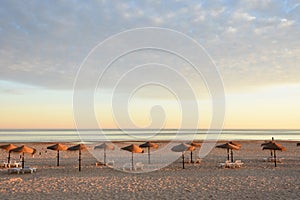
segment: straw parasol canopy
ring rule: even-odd
[[[106,164],[106,150],[114,150],[115,148],[116,147],[112,144],[102,143],[103,144],[94,147],[94,149],[103,149],[104,151],[104,164]]]
[[[286,149],[285,147],[280,144],[273,141],[270,141],[270,142],[262,146],[264,147],[261,149],[266,150],[273,150],[274,152],[274,161],[275,167],[277,167],[276,152],[276,150],[283,151],[287,150]]]
[[[82,150],[86,150],[87,149],[85,145],[83,144],[79,144],[68,148],[67,150],[74,151],[79,151],[79,160],[78,158],[79,164],[79,171],[81,171],[81,152]]]
[[[236,146],[241,148],[242,146],[242,145],[236,142],[230,141],[229,143]]]
[[[124,147],[120,148],[123,150],[125,150],[131,152],[132,154],[131,163],[132,161],[132,170],[134,170],[133,159],[133,153],[144,153],[144,150],[138,146],[134,144],[131,144],[131,145]]]
[[[278,143],[274,142],[270,142],[267,144],[263,145],[263,150],[267,149],[272,150],[276,150],[285,151],[286,149],[285,147]]]
[[[266,141],[260,145],[262,146],[262,147],[268,144],[273,141],[274,141],[274,137],[273,136],[271,141]],[[273,150],[270,150],[270,156],[273,157]]]
[[[26,153],[34,155],[32,154],[35,154],[36,150],[36,149],[29,147],[25,145],[23,145],[21,146],[10,150],[9,152],[22,153],[22,168],[24,168],[24,162],[25,164],[24,158],[24,154]]]
[[[184,153],[187,151],[194,151],[195,149],[195,147],[187,144],[182,143],[180,144],[175,146],[171,148],[172,151],[177,152],[181,152],[182,154],[182,163],[183,169],[185,168],[184,165]]]
[[[269,141],[262,143],[261,146],[269,145],[268,144],[272,141]]]
[[[181,144],[175,146],[171,148],[172,151],[177,152],[179,152],[192,151],[196,148],[188,144],[181,143]]]
[[[49,146],[46,148],[52,150],[57,151],[57,166],[59,166],[59,151],[65,151],[69,148],[68,147],[62,144],[59,143],[51,146]]]
[[[235,142],[229,142],[224,144],[218,145],[217,144],[216,148],[220,148],[227,149],[227,160],[230,160],[229,151],[230,149],[231,153],[231,162],[233,162],[233,150],[238,150],[242,147],[237,146],[233,144]]]
[[[0,148],[8,152],[8,163],[10,163],[10,150],[18,147],[13,144],[7,144],[5,145],[1,145]]]
[[[265,142],[261,144],[261,148],[262,147],[269,144],[271,141],[265,141]],[[273,150],[270,150],[270,156],[273,157]]]
[[[139,145],[139,147],[144,148],[148,148],[148,162],[150,165],[150,148],[158,149],[156,148],[158,148],[158,144],[157,144],[150,142],[146,142],[143,144]]]
[[[185,143],[192,146],[196,148],[200,147],[202,145],[199,143],[197,143],[193,141],[191,142]],[[191,163],[193,163],[193,151],[190,152],[191,159]]]
[[[235,150],[239,150],[241,148],[230,143],[226,143],[224,144],[218,145],[215,147],[220,148],[231,149]]]

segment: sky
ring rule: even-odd
[[[37,128],[210,128],[216,114],[224,119],[216,128],[260,129],[300,129],[300,39],[300,0],[188,1],[136,1],[79,1],[75,0],[61,1],[20,1],[2,0],[0,10],[0,129]],[[99,73],[105,70],[103,55],[116,55],[133,44],[150,41],[158,45],[169,45],[168,52],[149,49],[145,49],[117,58],[100,77]],[[180,46],[186,57],[206,59],[211,61],[210,65],[201,66],[200,74],[188,63],[178,55],[169,53]],[[125,40],[117,35],[130,30],[142,30],[146,27],[162,28],[161,36],[145,32],[135,35],[134,40]],[[224,98],[213,94],[214,76],[208,72],[212,67],[216,69],[222,83]],[[74,103],[74,96],[77,92],[89,101],[78,104]],[[199,44],[203,51],[202,57],[194,51],[189,41]],[[184,35],[190,41],[172,39],[172,33]],[[75,87],[80,74],[84,74],[81,87]],[[96,85],[89,85],[90,79],[99,77]],[[164,29],[172,32],[169,37],[164,37]],[[224,112],[219,106],[224,102]],[[90,118],[95,118],[96,124],[91,122]],[[104,42],[105,46],[96,46]]]

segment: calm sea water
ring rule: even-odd
[[[300,130],[224,130],[220,131],[214,130],[152,130],[144,130],[133,129],[129,130],[59,130],[0,130],[0,143],[15,142],[78,142],[83,141],[83,142],[106,141],[156,141],[179,140],[195,140],[193,139],[202,140],[269,140],[273,137],[277,140],[281,140],[300,141]]]

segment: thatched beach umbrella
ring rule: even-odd
[[[150,148],[154,148],[157,149],[158,148],[158,144],[157,144],[150,142],[146,142],[146,143],[139,145],[139,147],[144,148],[148,148],[148,162],[150,165]]]
[[[131,145],[124,147],[120,148],[123,150],[125,150],[131,152],[132,154],[131,163],[132,161],[132,170],[134,170],[133,157],[133,153],[144,153],[144,150],[138,146],[134,144],[131,144]]]
[[[79,151],[79,160],[78,158],[79,164],[79,171],[81,171],[81,152],[82,150],[86,150],[87,149],[85,145],[83,144],[79,144],[68,148],[67,150],[74,151]]]
[[[187,151],[194,151],[195,149],[195,147],[187,144],[182,143],[180,144],[175,146],[171,148],[172,151],[177,152],[181,152],[182,154],[182,163],[183,169],[185,168],[184,165],[184,153]]]
[[[201,145],[200,144],[193,141],[191,142],[185,143],[192,146],[196,148],[200,147]],[[190,152],[191,159],[191,163],[193,163],[193,151]]]
[[[25,164],[24,157],[25,157],[24,154],[26,153],[31,154],[33,155],[36,151],[36,149],[29,147],[25,145],[23,145],[21,146],[10,150],[9,152],[22,153],[22,168],[24,168],[24,162]]]
[[[106,164],[106,150],[114,150],[115,148],[116,147],[112,144],[102,143],[103,144],[94,147],[94,149],[103,149],[104,151],[104,164]]]
[[[269,144],[270,142],[274,141],[274,137],[273,136],[271,141],[265,141],[265,142],[261,144],[261,148],[262,147]],[[273,150],[270,150],[270,156],[273,157]]]
[[[270,143],[264,145],[262,149],[264,150],[268,149],[266,150],[274,150],[274,161],[275,167],[277,167],[276,154],[276,150],[285,151],[286,149],[286,148],[279,144],[273,141],[268,142]]]
[[[13,144],[7,144],[5,145],[1,145],[0,148],[3,149],[8,152],[8,163],[10,163],[10,158],[11,158],[10,154],[10,150],[18,147]]]
[[[227,160],[230,160],[229,151],[230,149],[231,153],[231,162],[233,162],[233,150],[239,150],[240,148],[239,146],[235,146],[235,145],[230,143],[230,142],[227,143],[215,146],[217,147],[215,148],[222,148],[227,149]]]
[[[58,144],[60,143],[53,145],[52,146],[48,146],[47,149],[53,150],[57,151],[57,166],[59,166],[59,151],[65,151],[69,148],[68,147],[62,144]]]
[[[271,141],[265,141],[265,142],[261,144],[261,148],[262,147],[269,144]],[[270,150],[270,156],[273,157],[273,150]]]

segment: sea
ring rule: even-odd
[[[34,129],[2,129],[0,132],[0,143],[25,142],[23,143],[32,142],[83,142],[112,141],[112,142],[119,141],[189,141],[193,140],[218,141],[225,141],[236,140],[240,141],[247,140],[271,140],[273,136],[274,140],[296,141],[300,141],[300,130],[294,130],[286,129],[282,130],[274,129],[270,130],[246,129],[226,129],[222,130],[186,129],[165,129],[161,130],[151,129],[91,129],[78,130],[70,129],[40,129],[42,130]]]

